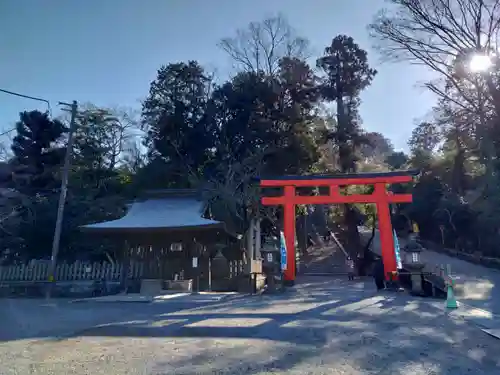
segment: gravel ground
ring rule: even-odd
[[[336,374],[425,375],[500,374],[500,364],[497,354],[500,350],[500,342],[462,320],[450,318],[442,309],[443,303],[417,299],[403,294],[375,293],[370,283],[357,282],[351,283],[342,280],[311,278],[284,295],[243,298],[202,306],[166,303],[142,304],[68,304],[64,302],[52,307],[33,301],[1,303],[0,374],[170,374]],[[16,340],[14,335],[16,323],[23,329]],[[24,322],[30,316],[37,316],[29,327]],[[21,315],[11,316],[20,309],[24,310]],[[49,332],[60,337],[48,337]]]
[[[452,274],[455,279],[457,296],[460,301],[473,307],[483,309],[492,313],[500,316],[500,271],[482,266],[470,263],[463,260],[429,250],[424,250],[421,254],[421,258],[424,263],[428,265],[428,270],[434,270],[436,266],[445,265],[450,265]],[[380,254],[380,242],[379,233],[377,232],[372,244],[376,253]],[[366,241],[371,233],[365,229],[361,229],[363,235]]]

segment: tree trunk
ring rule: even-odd
[[[344,216],[347,229],[347,238],[348,242],[346,247],[349,254],[354,261],[358,271],[358,275],[362,276],[365,274],[364,255],[362,249],[361,241],[359,232],[358,227],[358,217],[355,211],[351,207],[346,205],[345,216]]]

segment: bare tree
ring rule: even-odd
[[[122,159],[125,151],[128,149],[131,143],[136,143],[137,139],[142,133],[139,129],[139,123],[137,119],[137,113],[127,108],[114,108],[109,111],[111,115],[110,120],[112,125],[110,128],[111,133],[108,139],[108,143],[106,145],[109,151],[110,164],[112,168],[123,161]]]
[[[253,22],[249,24],[247,28],[237,30],[236,36],[222,39],[219,45],[234,61],[237,67],[249,71],[262,71],[270,75],[274,75],[278,70],[280,60],[285,57],[304,59],[308,58],[309,47],[309,43],[307,39],[297,36],[293,29],[282,15],[279,15],[260,22]]]
[[[500,117],[500,87],[498,77],[500,65],[495,56],[499,47],[500,17],[500,0],[390,0],[392,7],[390,11],[386,9],[380,12],[370,27],[371,32],[376,41],[376,46],[385,58],[394,61],[405,61],[426,66],[438,74],[440,78],[425,85],[440,97],[441,101],[453,105],[456,110],[470,114],[476,136],[486,168],[487,181],[493,175],[495,150],[487,129]],[[479,74],[472,71],[468,65],[473,57],[479,55],[486,55],[492,58],[492,64],[490,71]]]
[[[405,61],[426,66],[438,73],[443,79],[436,82],[428,82],[427,87],[438,95],[454,102],[459,105],[464,105],[450,96],[446,91],[444,81],[448,84],[453,86],[470,105],[475,106],[477,97],[472,96],[472,92],[466,92],[462,83],[464,79],[470,79],[473,84],[476,77],[464,77],[464,71],[459,68],[464,59],[470,58],[472,53],[487,53],[498,50],[500,23],[500,0],[390,0],[393,6],[391,11],[384,9],[377,16],[374,22],[369,27],[372,35],[377,41],[376,48],[387,58],[394,61]],[[498,90],[494,90],[491,95],[498,96]]]
[[[12,143],[12,136],[9,132],[9,134],[6,134],[2,137],[6,140],[0,142],[0,161],[5,162],[9,161],[13,156],[13,153],[10,147]]]
[[[139,137],[141,132],[137,121],[135,112],[125,108],[99,108],[91,104],[86,104],[80,112],[78,117],[79,125],[77,129],[76,154],[78,157],[81,144],[87,145],[91,143],[100,153],[94,152],[92,156],[101,167],[105,167],[111,170],[118,166],[122,161],[124,153],[133,141]],[[92,150],[92,148],[85,147],[83,150]]]
[[[129,140],[125,149],[123,153],[122,161],[121,161],[125,169],[133,173],[137,173],[147,162],[147,152],[145,148],[141,146],[139,137]]]

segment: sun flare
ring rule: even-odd
[[[476,54],[470,59],[469,64],[469,68],[471,72],[476,73],[485,72],[489,70],[493,64],[490,56],[486,55]]]

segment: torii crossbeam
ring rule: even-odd
[[[397,264],[394,249],[394,243],[389,204],[394,203],[410,203],[412,199],[412,194],[393,194],[387,191],[387,185],[397,183],[407,183],[412,181],[413,177],[418,175],[419,171],[412,170],[408,171],[400,171],[376,173],[362,173],[354,174],[286,176],[270,178],[264,178],[260,180],[260,187],[283,187],[283,195],[278,197],[261,197],[262,205],[282,205],[284,209],[284,230],[287,252],[287,266],[284,272],[284,279],[289,283],[293,283],[296,275],[295,258],[295,206],[299,204],[309,205],[314,204],[371,203],[376,204],[377,210],[384,271],[388,279],[390,273],[397,271]],[[366,194],[341,195],[340,187],[348,185],[374,185],[374,193]],[[329,187],[329,195],[301,196],[296,194],[296,187]]]

